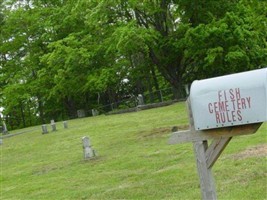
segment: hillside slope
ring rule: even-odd
[[[185,105],[184,103],[178,103],[170,106],[133,113],[117,115],[86,118],[68,121],[69,128],[64,130],[61,122],[57,123],[57,131],[42,135],[40,127],[34,131],[4,139],[1,148],[1,199],[142,199],[200,199],[200,189],[193,152],[192,144],[168,145],[167,141],[173,126],[186,127],[188,123]],[[213,168],[214,176],[216,180],[218,199],[266,199],[266,174],[267,170],[266,159],[266,142],[267,124],[265,123],[256,134],[234,138],[229,144]],[[89,136],[98,155],[95,159],[88,161],[83,161],[83,152],[81,138],[84,136]]]

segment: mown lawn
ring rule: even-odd
[[[12,137],[4,139],[1,148],[1,190],[0,199],[37,199],[144,199],[201,199],[199,184],[193,152],[192,144],[167,145],[172,126],[186,126],[188,122],[185,103],[178,103],[170,106],[127,114],[86,118],[68,121],[69,129],[63,129],[62,121],[57,123],[58,131],[43,135],[41,133],[41,125],[37,130]],[[266,157],[267,153],[267,123],[265,123],[256,134],[236,137],[231,141],[213,168],[216,183],[218,199],[267,199],[267,181],[266,177],[267,169]],[[95,159],[88,161],[83,161],[83,152],[81,138],[84,136],[89,136],[98,155]]]

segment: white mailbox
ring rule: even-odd
[[[213,78],[198,81],[194,81],[191,87],[190,94],[190,99],[195,128],[196,130],[200,130],[232,126],[262,122],[267,121],[267,68],[266,68],[256,70],[224,76]]]

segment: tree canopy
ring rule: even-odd
[[[75,115],[77,109],[90,109],[98,105],[103,105],[121,100],[127,96],[131,96],[146,92],[152,92],[166,87],[172,87],[176,98],[182,97],[184,85],[190,83],[194,80],[265,67],[267,63],[267,5],[266,1],[250,0],[236,0],[232,1],[222,0],[215,1],[181,0],[81,0],[77,1],[73,0],[0,0],[0,102],[5,114],[14,128],[32,125],[38,123],[43,123],[52,118],[61,119]]]

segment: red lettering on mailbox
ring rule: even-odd
[[[226,123],[226,122],[231,123],[238,121],[243,121],[242,110],[250,109],[251,107],[251,96],[243,97],[240,88],[231,88],[228,90],[219,90],[217,94],[218,100],[218,101],[208,103],[208,110],[210,114],[214,114],[215,120],[217,124]]]

